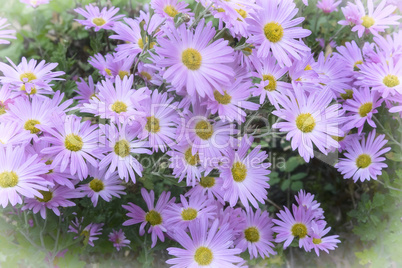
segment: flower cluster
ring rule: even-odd
[[[386,166],[383,155],[390,150],[384,135],[376,135],[379,123],[374,116],[382,106],[391,113],[402,113],[402,33],[396,32],[384,37],[378,33],[397,23],[400,17],[392,14],[396,7],[383,1],[374,10],[372,1],[368,0],[368,15],[360,0],[341,8],[346,17],[340,24],[353,26],[358,35],[374,35],[373,42],[367,42],[360,48],[354,40],[339,47],[333,39],[328,42],[337,52],[313,54],[304,39],[312,33],[300,25],[304,20],[293,0],[248,1],[198,0],[194,14],[185,2],[177,0],[151,0],[151,10],[133,18],[118,15],[119,9],[89,5],[74,10],[86,19],[75,19],[86,28],[105,32],[106,37],[115,42],[115,49],[104,55],[99,53],[89,57],[88,62],[99,74],[99,82],[90,76],[80,79],[73,99],[64,100],[64,93],[51,89],[55,83],[66,78],[64,72],[56,70],[57,64],[23,58],[18,65],[11,61],[0,65],[0,204],[4,207],[23,203],[22,210],[31,210],[46,219],[49,209],[60,217],[60,208],[74,206],[77,199],[88,197],[94,206],[124,196],[127,185],[136,184],[157,172],[141,163],[142,158],[164,155],[170,160],[161,178],[168,177],[189,190],[178,197],[167,191],[157,193],[140,188],[147,209],[131,202],[123,205],[129,219],[121,225],[128,226],[140,223],[139,235],[151,234],[153,248],[160,241],[171,238],[182,247],[168,247],[167,252],[174,257],[166,262],[174,267],[238,267],[246,264],[239,254],[247,250],[251,258],[265,258],[276,254],[274,243],[283,243],[286,249],[296,237],[305,251],[328,252],[336,248],[339,241],[336,235],[326,236],[330,231],[324,218],[324,212],[312,194],[300,190],[290,211],[286,206],[274,219],[263,208],[268,196],[270,167],[267,153],[251,134],[243,132],[251,115],[269,106],[277,121],[272,127],[285,136],[291,147],[307,162],[320,154],[343,153],[335,167],[346,179],[353,178],[354,182],[376,179]],[[84,219],[76,217],[70,225],[69,231],[84,239],[84,243],[93,246],[104,226],[102,222],[83,225]],[[109,240],[119,250],[130,245],[122,229],[110,233]],[[322,0],[316,5],[326,13],[335,11],[340,2]],[[0,18],[0,38],[12,38],[10,30],[2,30],[6,21]]]

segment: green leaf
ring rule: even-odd
[[[296,182],[292,182],[291,186],[291,190],[296,191],[298,191],[303,188],[303,182],[301,181],[294,181]]]
[[[295,174],[290,177],[291,180],[299,180],[304,178],[308,175],[306,174],[308,173],[303,172]]]

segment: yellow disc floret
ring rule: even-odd
[[[0,174],[0,187],[3,188],[8,188],[13,187],[17,185],[19,181],[19,177],[18,176],[14,171],[8,172],[10,171],[5,171],[1,173]]]
[[[202,57],[200,53],[200,52],[195,49],[191,48],[187,48],[189,49],[185,49],[182,53],[182,63],[189,69],[194,71],[199,69],[202,63]]]
[[[269,22],[271,23],[267,23],[264,27],[264,32],[265,36],[270,42],[275,43],[281,41],[281,38],[282,40],[284,34],[284,30],[282,26],[279,23],[275,22]]]
[[[247,169],[246,165],[241,162],[235,162],[232,167],[231,169],[232,177],[233,175],[233,180],[237,182],[243,182],[245,179],[247,175]]]
[[[66,136],[64,144],[66,149],[70,150],[71,151],[76,152],[81,150],[83,146],[83,142],[81,137],[78,135],[74,134],[70,134]]]
[[[301,113],[296,119],[296,125],[298,129],[305,133],[307,133],[312,132],[316,124],[315,125],[315,121],[313,117],[310,113]]]

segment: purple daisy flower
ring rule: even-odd
[[[34,8],[38,7],[39,6],[44,4],[48,4],[50,0],[20,0],[21,3],[24,3],[33,7]]]
[[[383,98],[386,98],[389,94],[394,95],[397,93],[402,94],[402,65],[400,61],[394,61],[392,58],[387,61],[384,60],[380,63],[366,63],[361,65],[361,69],[357,84],[365,86],[372,87],[372,90],[379,91],[382,95]]]
[[[59,63],[47,63],[43,60],[38,65],[36,60],[32,59],[28,62],[24,56],[21,62],[19,65],[15,65],[10,59],[6,57],[12,66],[12,67],[4,63],[0,62],[0,71],[2,71],[4,76],[0,76],[0,81],[5,84],[9,84],[13,85],[13,89],[25,91],[29,94],[53,94],[53,91],[49,83],[53,80],[64,80],[57,77],[66,73],[61,71],[51,72]]]
[[[138,74],[144,81],[147,86],[152,85],[161,86],[163,83],[163,79],[161,75],[161,69],[156,67],[154,64],[145,64],[141,61],[138,65]]]
[[[285,75],[289,68],[282,68],[278,65],[275,57],[269,52],[268,56],[262,59],[256,56],[251,57],[251,61],[256,70],[251,75],[261,79],[261,82],[257,85],[258,89],[254,94],[260,96],[260,104],[262,104],[267,97],[272,105],[273,104],[276,108],[277,104],[277,96],[284,93],[291,88],[290,84],[279,80]]]
[[[106,170],[102,170],[98,168],[95,168],[90,165],[88,171],[88,173],[91,178],[90,183],[81,185],[77,188],[84,194],[90,198],[92,202],[94,207],[96,207],[98,202],[99,197],[109,203],[113,196],[120,198],[120,195],[125,195],[126,193],[124,192],[125,186],[121,185],[121,181],[116,171],[111,173],[107,179],[105,176]]]
[[[310,250],[308,233],[309,235],[311,232],[311,225],[313,217],[311,210],[307,210],[302,207],[297,207],[294,203],[292,206],[293,216],[291,211],[286,207],[278,213],[276,214],[279,220],[273,218],[273,222],[277,225],[271,229],[278,234],[277,235],[274,242],[279,243],[285,241],[283,248],[286,249],[296,237],[299,238],[299,248],[303,247],[306,251]]]
[[[109,235],[109,241],[113,243],[113,245],[117,250],[118,251],[124,247],[129,247],[130,249],[130,240],[126,239],[124,232],[123,232],[121,228],[119,231],[112,230],[112,231]]]
[[[149,222],[150,226],[147,233],[151,233],[152,243],[151,247],[153,248],[156,244],[158,238],[163,242],[165,238],[164,232],[167,232],[166,219],[166,211],[170,204],[174,202],[175,198],[169,200],[170,196],[170,192],[162,192],[158,200],[156,205],[154,205],[155,195],[152,189],[149,194],[143,187],[141,190],[141,194],[147,204],[148,212],[145,212],[142,208],[130,202],[126,205],[121,206],[130,212],[126,215],[131,218],[123,223],[123,226],[127,226],[139,223],[141,223],[140,230],[139,232],[142,237],[145,233],[145,227]]]
[[[366,14],[365,8],[361,0],[357,0],[355,1],[358,12],[359,19],[356,24],[352,29],[353,32],[357,31],[360,39],[364,34],[370,32],[377,37],[378,32],[383,32],[391,25],[399,25],[398,20],[402,17],[397,15],[390,15],[396,10],[396,6],[390,5],[386,5],[386,1],[381,1],[374,11],[373,0],[367,0],[368,13]]]
[[[249,202],[256,208],[258,208],[257,200],[262,204],[267,197],[267,189],[270,187],[268,183],[269,179],[267,175],[271,172],[268,169],[271,164],[269,163],[262,163],[267,159],[268,155],[264,151],[260,151],[261,147],[260,144],[249,153],[248,152],[254,139],[251,137],[244,136],[237,150],[233,149],[227,153],[227,158],[219,168],[221,172],[221,176],[224,180],[223,187],[224,196],[223,197],[225,201],[229,202],[230,206],[233,207],[237,204],[239,198],[244,207],[249,208]]]
[[[211,267],[223,267],[231,268],[238,267],[235,263],[239,263],[243,261],[243,259],[237,255],[241,253],[241,250],[237,248],[232,248],[233,242],[233,236],[228,224],[223,225],[219,225],[219,221],[216,219],[208,230],[208,222],[206,219],[195,222],[189,226],[190,231],[190,235],[186,233],[183,229],[177,229],[174,235],[174,239],[185,249],[171,247],[167,248],[168,254],[176,257],[166,261],[166,263],[171,264],[173,268],[196,267],[206,266]]]
[[[0,203],[4,209],[10,203],[13,207],[17,204],[22,204],[22,200],[21,196],[32,198],[38,197],[43,199],[43,195],[38,191],[46,191],[47,187],[46,186],[51,184],[39,176],[50,171],[45,164],[41,162],[37,155],[29,155],[25,153],[25,149],[22,145],[14,148],[10,145],[6,146],[0,146]]]
[[[171,0],[152,0],[150,4],[151,4],[151,8],[155,10],[155,13],[159,15],[164,18],[166,18],[172,20],[176,15],[180,13],[187,14],[191,11],[188,7],[188,5],[185,1]]]
[[[4,29],[10,25],[11,24],[5,24],[7,23],[7,19],[5,18],[1,18],[0,16],[0,44],[8,44],[11,42],[7,40],[5,40],[5,38],[10,39],[16,39],[16,37],[11,34],[13,34],[17,31],[13,30],[10,30]]]
[[[317,2],[317,8],[321,9],[324,13],[328,13],[328,14],[334,11],[335,11],[339,10],[337,8],[342,1],[330,0],[322,0]]]
[[[69,115],[64,118],[64,122],[54,122],[54,128],[46,126],[40,126],[41,130],[45,131],[51,135],[42,137],[43,140],[51,143],[52,147],[45,148],[40,152],[54,157],[53,161],[49,168],[54,168],[60,165],[60,171],[63,172],[69,166],[71,175],[76,175],[81,181],[88,176],[88,167],[86,161],[95,166],[97,166],[97,162],[91,154],[98,144],[98,136],[97,125],[91,125],[90,121],[81,122],[81,118],[74,115]]]
[[[195,196],[200,195],[206,195],[209,200],[217,200],[222,204],[226,203],[223,199],[224,191],[222,190],[223,184],[223,180],[220,176],[218,177],[206,176],[202,176],[195,186],[190,189],[185,195],[187,197],[195,195]]]
[[[151,154],[150,150],[145,147],[148,147],[148,142],[137,140],[138,132],[132,130],[138,129],[139,124],[133,121],[133,125],[126,121],[121,122],[117,120],[117,127],[115,124],[99,125],[101,135],[103,135],[100,140],[101,146],[96,152],[98,153],[101,160],[98,168],[107,170],[106,175],[107,179],[117,170],[118,176],[127,182],[131,179],[135,184],[136,180],[135,172],[141,177],[143,168],[136,158],[133,157],[132,153],[147,154]]]
[[[26,198],[24,201],[25,205],[22,208],[22,210],[30,209],[35,214],[39,212],[42,218],[45,219],[47,215],[47,209],[51,209],[57,216],[60,216],[60,212],[59,207],[71,207],[77,204],[67,199],[76,198],[81,198],[82,194],[75,189],[71,189],[67,187],[58,185],[49,189],[45,191],[42,190],[38,191],[42,194],[43,198],[38,197],[32,198]]]
[[[346,114],[347,118],[345,125],[345,129],[351,129],[355,127],[358,129],[358,135],[362,132],[366,120],[371,127],[376,128],[376,125],[372,119],[373,115],[379,112],[375,109],[380,107],[383,101],[380,97],[380,93],[376,91],[372,91],[367,87],[361,87],[361,88],[353,90],[353,99],[347,99],[343,105],[343,109],[350,112]]]
[[[383,134],[376,137],[376,131],[374,130],[367,135],[367,140],[363,138],[360,143],[357,138],[350,142],[350,146],[346,149],[345,158],[340,158],[339,162],[335,166],[345,179],[352,178],[356,182],[359,180],[363,181],[372,179],[376,180],[378,175],[382,174],[381,170],[387,167],[387,164],[383,163],[386,159],[380,156],[391,150],[390,147],[383,148],[388,141],[384,139],[385,135]]]
[[[170,31],[166,31],[167,38],[158,37],[158,42],[159,46],[155,48],[157,54],[165,58],[158,62],[157,65],[163,67],[169,67],[164,73],[163,77],[167,82],[171,83],[176,90],[180,91],[184,88],[190,96],[196,93],[203,98],[206,94],[211,100],[213,97],[214,89],[219,89],[221,85],[229,84],[234,74],[232,68],[225,64],[234,62],[233,49],[228,44],[228,40],[219,39],[209,44],[215,35],[216,31],[212,26],[212,21],[206,24],[202,18],[194,32],[188,28],[183,24],[176,29],[173,23],[167,25]]]
[[[292,65],[291,59],[301,60],[300,54],[306,51],[310,51],[310,48],[306,46],[303,41],[294,39],[296,38],[300,39],[310,35],[311,31],[295,26],[304,21],[303,17],[292,19],[299,12],[292,0],[273,0],[269,1],[257,0],[257,4],[262,8],[253,13],[251,19],[249,19],[249,30],[252,35],[248,42],[255,44],[258,51],[257,56],[263,58],[268,56],[270,50],[272,50],[272,54],[277,60],[279,65],[283,68],[283,65],[290,66]]]
[[[338,22],[338,24],[343,25],[348,25],[353,26],[360,22],[360,18],[359,10],[358,8],[355,4],[351,2],[347,2],[347,6],[340,9],[342,10],[344,17],[345,15],[345,20],[342,20]]]
[[[90,101],[89,100],[95,97],[96,97],[99,92],[99,90],[94,84],[92,76],[88,76],[88,84],[86,83],[84,79],[81,78],[81,82],[76,82],[78,91],[74,91],[77,93],[77,96],[73,97],[73,99],[78,100],[78,104],[82,106],[85,103],[89,103]]]
[[[95,68],[99,70],[100,74],[113,81],[114,81],[115,77],[119,76],[122,81],[125,76],[130,76],[131,69],[135,60],[131,57],[119,60],[117,60],[115,55],[109,54],[106,55],[105,58],[99,53],[89,58],[88,62]]]
[[[8,145],[16,146],[17,145],[24,145],[24,146],[31,141],[34,135],[30,133],[30,131],[23,129],[21,125],[16,122],[9,120],[3,120],[5,121],[0,121],[0,147],[4,147]]]
[[[345,43],[345,46],[339,46],[336,48],[340,55],[343,63],[343,67],[347,69],[349,72],[354,71],[359,71],[360,69],[360,65],[363,64],[363,58],[361,49],[357,46],[356,42],[353,39],[353,41]]]
[[[324,237],[330,230],[331,228],[329,227],[325,229],[325,223],[323,224],[317,224],[314,220],[311,225],[311,234],[309,238],[310,250],[313,249],[316,253],[318,257],[319,255],[319,251],[322,250],[326,252],[327,253],[329,253],[329,250],[333,250],[338,247],[337,246],[337,242],[338,243],[342,242],[336,238],[340,237],[337,235],[335,235]]]
[[[102,228],[104,224],[102,223],[91,223],[84,228],[82,230],[82,226],[83,218],[79,219],[76,217],[69,226],[68,232],[79,234],[79,235],[73,238],[76,239],[82,236],[84,237],[83,244],[85,245],[89,244],[90,246],[94,247],[94,241],[100,239],[97,236],[101,235]]]
[[[179,118],[177,108],[177,103],[173,103],[173,98],[169,98],[166,92],[161,94],[156,90],[154,90],[151,95],[142,100],[137,110],[143,114],[139,120],[143,128],[139,135],[139,139],[148,139],[150,147],[157,153],[160,149],[163,153],[169,147],[177,143],[174,140],[176,136],[176,129]]]
[[[214,91],[214,99],[208,99],[201,104],[205,105],[209,111],[210,110],[212,114],[218,113],[219,117],[224,121],[228,121],[232,122],[236,120],[239,123],[245,122],[246,112],[242,109],[254,111],[258,109],[260,105],[251,102],[247,100],[251,95],[254,90],[252,87],[252,83],[249,78],[248,80],[240,79],[235,79],[237,80],[225,87],[221,87],[224,94],[222,94],[217,90]]]
[[[273,226],[272,220],[269,216],[268,212],[266,211],[261,212],[260,208],[254,213],[250,208],[245,215],[246,221],[240,236],[235,242],[237,248],[240,248],[243,252],[248,248],[249,253],[251,258],[257,258],[259,254],[262,258],[269,257],[269,255],[276,255],[276,252],[273,250],[274,246],[273,241],[274,241],[272,228]]]
[[[166,211],[166,226],[172,226],[172,228],[169,228],[168,232],[174,232],[175,229],[179,229],[186,230],[191,223],[196,221],[200,219],[206,219],[210,220],[215,218],[215,212],[216,208],[210,200],[206,196],[202,195],[197,196],[193,195],[188,198],[188,200],[181,194],[180,199],[181,203],[178,204],[174,203],[171,204]]]
[[[333,139],[332,136],[339,136],[343,134],[339,127],[340,123],[344,120],[343,116],[343,111],[340,104],[336,104],[330,105],[332,98],[327,90],[321,90],[317,89],[317,92],[311,94],[307,97],[300,85],[295,85],[295,89],[293,93],[289,91],[287,96],[285,95],[281,97],[279,103],[283,108],[273,111],[273,114],[286,121],[277,123],[273,125],[274,129],[279,127],[280,131],[287,132],[286,139],[288,140],[292,139],[291,144],[293,150],[298,149],[299,153],[304,159],[307,162],[314,157],[313,142],[321,152],[326,155],[328,148],[339,148],[338,142]]]
[[[299,207],[302,207],[310,211],[313,215],[313,219],[324,219],[324,215],[323,214],[324,212],[322,208],[320,208],[320,203],[319,203],[315,200],[314,199],[314,195],[307,193],[303,190],[300,190],[296,196],[295,194],[295,198],[297,203]]]
[[[85,17],[85,20],[76,19],[76,21],[85,26],[85,29],[89,29],[93,27],[95,31],[100,31],[98,30],[102,29],[108,30],[113,28],[115,22],[126,15],[115,15],[119,10],[119,8],[111,7],[109,10],[105,7],[100,11],[99,7],[94,5],[86,5],[85,9],[81,8],[74,9],[74,11],[80,14]]]

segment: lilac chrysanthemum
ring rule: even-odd
[[[317,8],[321,9],[324,13],[330,13],[338,10],[337,8],[342,1],[330,0],[322,0],[317,2]]]
[[[77,96],[73,97],[73,99],[78,100],[78,104],[81,105],[85,103],[89,103],[92,98],[96,97],[99,90],[94,84],[92,76],[88,76],[88,82],[87,84],[83,78],[82,80],[82,77],[80,82],[76,82],[78,91],[77,89],[77,92],[76,90]]]
[[[106,6],[100,11],[99,6],[90,5],[86,5],[85,9],[81,8],[74,9],[74,11],[80,14],[86,18],[85,20],[76,19],[76,21],[85,26],[85,29],[89,29],[93,27],[95,31],[99,31],[100,29],[104,29],[108,30],[113,28],[115,22],[126,15],[115,15],[119,10],[119,8],[112,7],[108,10]]]
[[[6,146],[0,146],[0,203],[4,209],[10,203],[13,207],[17,204],[21,204],[22,200],[21,196],[32,198],[38,197],[43,199],[43,195],[38,191],[46,191],[47,187],[46,186],[51,184],[39,176],[50,171],[45,164],[41,162],[37,155],[29,155],[25,152],[25,148],[23,146],[13,147],[11,144]]]
[[[89,183],[80,185],[77,189],[90,198],[92,202],[94,207],[96,207],[98,202],[99,198],[100,197],[107,202],[110,202],[113,196],[120,198],[120,195],[125,195],[126,193],[124,191],[125,187],[122,185],[117,172],[112,172],[106,180],[105,174],[107,170],[102,170],[89,166],[88,174],[91,178]]]
[[[220,89],[221,85],[229,84],[234,74],[232,68],[225,64],[233,62],[233,49],[228,45],[228,41],[221,39],[216,40],[209,44],[214,36],[216,31],[212,26],[212,21],[206,24],[202,19],[194,31],[189,29],[183,24],[176,29],[173,24],[168,24],[169,31],[166,31],[167,38],[161,37],[157,39],[159,46],[155,48],[158,55],[165,57],[156,64],[162,67],[168,67],[163,77],[167,82],[171,83],[176,90],[180,91],[184,88],[190,96],[196,93],[202,97],[206,95],[212,99],[213,95],[214,89]]]
[[[112,230],[112,231],[109,235],[109,241],[113,243],[113,245],[116,249],[118,251],[124,247],[130,247],[130,240],[126,239],[126,237],[121,228],[119,231]]]
[[[178,257],[166,261],[173,268],[198,267],[221,267],[230,268],[239,267],[234,264],[242,262],[242,258],[237,255],[241,253],[241,250],[237,248],[232,248],[233,242],[232,230],[229,228],[229,224],[219,225],[219,220],[215,220],[210,228],[208,230],[208,222],[206,219],[195,222],[189,226],[190,231],[188,235],[183,229],[177,229],[174,235],[174,239],[185,249],[171,247],[167,248],[168,254]]]
[[[383,163],[385,161],[385,157],[380,156],[389,151],[390,151],[390,147],[383,148],[388,141],[384,139],[385,135],[383,134],[376,137],[376,131],[374,130],[367,135],[367,140],[363,138],[360,143],[358,138],[351,141],[346,153],[344,154],[345,158],[340,158],[339,162],[335,166],[345,179],[352,178],[356,182],[359,180],[363,181],[372,179],[376,180],[378,175],[382,174],[381,170],[387,167],[387,164]]]
[[[181,203],[178,204],[174,203],[171,204],[166,211],[166,226],[172,226],[169,231],[174,232],[175,229],[181,229],[186,230],[191,223],[200,219],[214,219],[216,207],[213,204],[206,196],[200,195],[197,196],[193,195],[188,198],[188,200],[181,194],[180,199]]]
[[[296,196],[295,194],[296,203],[297,201],[298,206],[304,208],[312,213],[314,219],[324,219],[323,210],[320,206],[320,202],[319,204],[315,199],[314,201],[314,195],[311,195],[313,194],[307,192],[307,194],[304,190],[300,190]]]
[[[360,70],[360,66],[363,62],[363,58],[361,49],[357,46],[356,42],[353,39],[353,41],[345,43],[345,46],[339,46],[336,48],[340,55],[344,68],[350,72],[353,71],[358,71]]]
[[[50,0],[20,0],[21,3],[24,3],[33,7],[34,8],[38,7],[39,6],[44,4],[48,4]]]
[[[201,177],[199,182],[197,182],[195,186],[190,189],[185,195],[187,197],[193,195],[206,195],[208,199],[213,200],[217,200],[222,204],[226,203],[223,199],[224,192],[222,188],[223,184],[223,180],[220,176],[218,177],[208,176],[204,176],[202,177]]]
[[[251,208],[243,215],[246,219],[246,221],[242,229],[243,229],[239,238],[235,242],[237,247],[244,251],[248,248],[249,253],[251,258],[257,258],[259,254],[263,258],[268,257],[271,255],[276,255],[276,252],[273,250],[274,246],[273,241],[274,241],[272,228],[273,226],[272,220],[269,216],[267,211],[261,212],[260,208],[253,212]]]
[[[152,9],[154,9],[156,14],[157,14],[165,18],[172,20],[176,15],[180,13],[187,14],[191,11],[188,7],[188,5],[185,1],[171,0],[152,0],[150,4],[151,4]]]
[[[292,19],[299,12],[292,0],[273,0],[267,1],[261,0],[257,0],[257,4],[262,8],[253,13],[251,19],[249,19],[249,30],[252,35],[248,42],[255,44],[258,51],[258,57],[264,58],[268,56],[270,50],[272,50],[273,55],[277,60],[280,66],[284,65],[288,66],[292,65],[291,59],[301,60],[300,54],[306,51],[310,51],[310,48],[305,45],[302,40],[295,40],[306,37],[311,34],[311,31],[295,26],[304,21],[303,17]]]
[[[45,131],[51,135],[45,137],[44,135],[43,140],[51,143],[52,147],[45,148],[40,152],[55,157],[50,167],[53,168],[60,165],[60,171],[63,172],[69,166],[71,175],[76,175],[82,180],[88,176],[88,167],[86,161],[95,166],[97,166],[97,162],[91,154],[98,144],[98,136],[97,125],[91,125],[90,121],[81,122],[81,118],[74,115],[69,115],[64,118],[63,123],[55,122],[54,128],[46,126],[40,126],[41,130]]]
[[[237,204],[239,198],[244,207],[249,208],[249,202],[256,208],[258,208],[258,201],[263,204],[267,197],[267,189],[270,187],[268,183],[269,179],[267,175],[271,172],[268,169],[271,164],[269,163],[262,163],[267,159],[268,155],[264,151],[260,151],[261,147],[260,144],[249,153],[248,152],[253,141],[253,137],[244,136],[237,150],[232,149],[232,150],[228,152],[227,157],[219,168],[221,172],[221,176],[224,180],[223,186],[224,198],[225,201],[229,202],[230,206],[233,207]]]
[[[25,145],[31,141],[34,136],[34,135],[30,133],[30,131],[23,129],[21,125],[14,121],[10,120],[3,120],[5,121],[0,121],[0,147],[10,145]]]
[[[313,249],[316,253],[318,257],[319,255],[319,251],[321,250],[327,252],[325,253],[329,253],[329,250],[333,250],[338,247],[337,246],[337,242],[338,243],[342,242],[336,238],[340,237],[337,235],[335,235],[324,237],[331,229],[330,227],[329,227],[325,229],[326,225],[325,223],[319,224],[317,224],[314,220],[311,225],[311,234],[309,238],[310,250]]]
[[[98,153],[101,160],[98,168],[107,170],[106,175],[107,178],[117,170],[119,177],[127,182],[131,179],[135,184],[136,180],[135,173],[142,177],[143,168],[137,159],[133,157],[132,153],[147,154],[151,154],[150,150],[145,147],[148,147],[148,142],[137,140],[138,133],[136,130],[139,124],[133,121],[133,125],[125,121],[121,122],[117,121],[117,127],[114,123],[103,125],[99,125],[102,136],[100,140],[101,146],[96,152]]]
[[[380,96],[379,92],[370,90],[368,87],[361,87],[361,88],[353,90],[353,99],[347,99],[344,104],[343,107],[345,111],[350,111],[346,115],[347,119],[345,125],[345,129],[351,129],[355,127],[358,129],[358,135],[362,132],[364,125],[366,121],[371,127],[376,128],[376,125],[373,120],[373,116],[378,112],[376,108],[380,107],[383,101],[383,100]]]
[[[286,207],[278,213],[276,214],[279,220],[273,218],[273,222],[277,225],[271,229],[278,234],[277,235],[274,242],[279,243],[285,241],[283,248],[287,248],[296,237],[300,238],[299,239],[299,248],[303,247],[307,252],[309,249],[309,239],[308,235],[311,231],[311,225],[313,217],[311,210],[307,210],[302,207],[297,207],[294,203],[292,206],[293,215],[287,207]]]
[[[328,94],[328,89],[316,92],[308,96],[306,94],[300,86],[296,86],[294,93],[289,91],[287,95],[281,97],[279,102],[282,108],[272,112],[280,118],[285,120],[285,122],[280,122],[273,125],[274,128],[278,128],[283,132],[288,132],[285,139],[289,140],[292,139],[291,144],[293,150],[298,149],[299,153],[307,163],[314,156],[313,145],[314,143],[323,154],[327,154],[327,148],[339,148],[338,142],[333,139],[332,136],[339,136],[343,135],[339,127],[340,123],[344,120],[342,116],[343,112],[340,104],[336,104],[330,105],[332,99],[331,94]]]
[[[90,246],[94,247],[94,241],[100,239],[97,236],[101,235],[102,228],[104,224],[102,223],[91,223],[84,228],[82,230],[82,226],[83,218],[79,219],[76,217],[69,226],[68,232],[70,232],[78,234],[79,235],[73,238],[76,239],[82,236],[84,237],[83,244],[85,245],[89,244]]]
[[[7,23],[7,19],[5,18],[1,18],[0,16],[0,44],[8,44],[11,42],[7,40],[5,40],[5,38],[10,39],[16,39],[16,37],[10,34],[14,34],[15,32],[15,30],[10,30],[4,29],[10,25],[11,24],[5,24]]]
[[[57,186],[44,191],[42,190],[38,191],[42,194],[43,198],[38,197],[32,198],[26,198],[24,201],[25,205],[22,208],[22,210],[30,209],[35,214],[39,212],[42,218],[45,219],[47,215],[47,209],[51,209],[57,216],[60,216],[60,212],[59,207],[71,207],[77,205],[68,199],[74,198],[78,198],[82,197],[82,194],[76,190],[63,186]]]
[[[158,238],[163,242],[165,238],[164,232],[167,232],[166,217],[166,211],[170,204],[174,202],[175,198],[170,199],[170,192],[162,192],[158,200],[156,205],[154,205],[155,195],[152,189],[149,194],[143,187],[141,190],[141,194],[147,204],[148,212],[145,212],[142,208],[130,202],[126,205],[122,205],[122,207],[129,211],[126,215],[131,218],[123,223],[123,226],[127,226],[139,223],[141,223],[140,230],[139,232],[142,237],[145,233],[145,227],[149,222],[150,226],[147,233],[151,233],[152,243],[151,247],[155,246]]]

